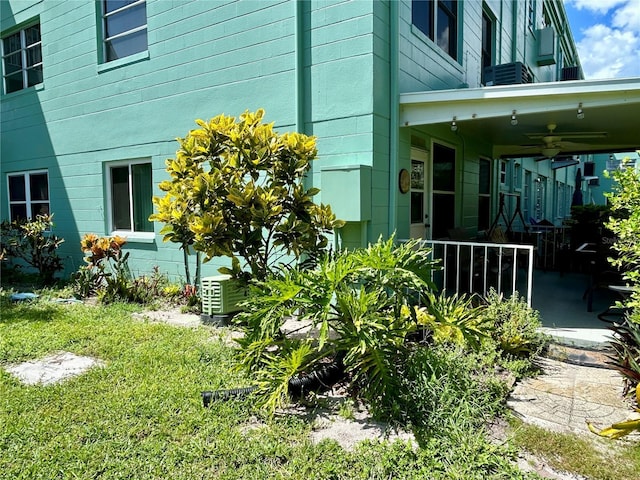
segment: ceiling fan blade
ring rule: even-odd
[[[580,139],[601,138],[605,138],[608,136],[608,132],[600,131],[598,132],[557,132],[549,133],[551,132],[543,133],[525,133],[526,136],[532,140],[543,139],[546,137],[554,137],[567,138]]]

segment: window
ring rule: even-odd
[[[493,21],[487,12],[483,11],[482,18],[482,44],[481,57],[482,69],[481,73],[482,77],[482,83],[484,84],[484,69],[493,65],[493,56],[494,30]]]
[[[535,11],[536,9],[535,0],[530,0],[528,1],[527,10],[527,19],[528,27],[532,30],[536,29],[535,28]]]
[[[8,182],[8,186],[10,217],[12,221],[20,219],[32,219],[41,214],[49,214],[50,210],[49,196],[48,175],[47,171],[35,171],[31,172],[17,173],[8,174],[7,178]]]
[[[440,144],[433,144],[433,172],[432,176],[433,182],[432,207],[432,232],[433,238],[442,238],[448,236],[448,230],[454,227],[455,219],[455,186],[456,180],[455,173],[455,150]]]
[[[412,5],[412,23],[423,33],[432,40],[453,59],[457,59],[458,37],[457,39],[458,5],[457,0],[413,0]]]
[[[522,201],[521,205],[524,217],[526,221],[531,221],[533,218],[531,214],[531,200],[532,178],[532,172],[525,170],[525,176],[522,194]]]
[[[491,192],[491,161],[484,159],[480,159],[479,166],[479,188],[478,211],[478,230],[488,230],[490,226],[490,214]]]
[[[132,55],[147,50],[147,31],[146,0],[103,0],[103,29],[104,61],[108,62]]]
[[[545,202],[546,196],[546,185],[547,179],[543,176],[538,176],[535,181],[535,207],[534,214],[536,222],[543,220],[546,216],[546,206]]]
[[[132,162],[130,163],[113,165],[109,167],[111,230],[129,233],[134,232],[153,232],[153,223],[148,220],[153,211],[152,202],[152,172],[151,163]]]
[[[521,190],[522,188],[522,168],[520,164],[518,163],[514,163],[514,173],[513,186],[515,190]]]
[[[500,184],[502,185],[506,185],[507,183],[507,161],[501,159],[500,164]]]
[[[40,24],[38,23],[2,38],[3,77],[5,94],[24,89],[42,83],[43,81],[42,54],[41,42]]]

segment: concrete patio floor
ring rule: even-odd
[[[585,348],[604,348],[611,333],[606,322],[602,321],[597,317],[616,301],[617,297],[614,293],[605,289],[598,289],[593,292],[593,307],[591,312],[587,312],[587,301],[582,298],[589,283],[589,277],[585,274],[572,272],[561,274],[556,271],[548,271],[536,270],[534,273],[532,307],[540,312],[540,316],[546,332],[554,338],[558,343]]]

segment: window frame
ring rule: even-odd
[[[2,36],[0,40],[3,74],[2,73],[3,93],[8,94],[17,92],[40,85],[44,82],[42,49],[42,37],[41,24],[38,18],[22,26],[18,29],[12,30]],[[7,84],[7,77],[16,75],[18,70],[8,73],[6,62],[8,57],[20,52],[20,70],[22,81],[22,87],[15,90],[8,91]],[[20,48],[7,54],[5,51],[5,40],[17,34],[19,35],[20,43]],[[36,26],[38,27],[38,40],[27,45],[27,40],[26,31]],[[39,53],[39,61],[33,63],[33,65],[29,65],[29,57],[28,52],[36,48]],[[29,71],[39,71],[40,73],[38,82],[30,84]]]
[[[150,165],[150,170],[151,178],[149,179],[151,184],[151,190],[153,190],[153,166],[151,158],[136,158],[138,159],[124,160],[105,163],[106,195],[107,229],[110,235],[117,235],[135,241],[151,243],[155,237],[155,230],[153,222],[149,222],[151,230],[145,231],[135,230],[135,221],[134,208],[135,196],[133,190],[134,186],[132,180],[133,176],[132,169],[133,165]],[[130,229],[116,228],[114,216],[113,169],[127,167],[128,173],[127,179]],[[148,200],[149,204],[147,205],[153,213],[152,194]]]
[[[479,199],[478,204],[478,215],[477,219],[478,225],[477,224],[478,230],[489,230],[491,223],[491,209],[492,187],[492,162],[488,158],[480,157],[479,162],[478,189],[478,195]],[[486,180],[486,185],[483,186],[483,177],[482,173],[483,167],[487,169],[487,173],[484,177]]]
[[[37,170],[31,170],[15,172],[10,172],[6,173],[7,196],[8,201],[9,217],[10,221],[16,220],[12,214],[12,205],[25,205],[26,210],[27,220],[36,218],[33,213],[33,204],[48,204],[48,213],[51,214],[51,199],[49,177],[48,169],[39,169]],[[30,177],[33,175],[40,175],[42,174],[46,174],[47,187],[47,200],[32,200],[33,194],[32,196]],[[23,177],[25,189],[25,200],[11,200],[11,188],[10,177]]]
[[[530,31],[535,32],[536,28],[535,22],[536,18],[536,0],[528,0],[527,5],[527,24]]]
[[[148,25],[146,8],[147,0],[137,0],[129,4],[111,11],[107,12],[106,0],[100,0],[100,10],[102,34],[101,45],[102,43],[102,63],[107,64],[132,57],[148,51]],[[109,18],[127,11],[139,6],[140,5],[145,5],[145,20],[144,24],[139,25],[122,32],[115,34],[111,36],[107,36],[108,29],[107,24]],[[143,31],[145,32],[145,48],[135,52],[126,55],[110,58],[109,49],[109,42],[130,36]]]
[[[485,85],[484,72],[485,68],[495,65],[495,39],[496,19],[487,9],[483,8],[482,13],[482,27],[481,50],[481,83]],[[485,24],[488,24],[488,39],[485,35]]]
[[[441,50],[454,60],[458,62],[459,56],[459,48],[460,42],[458,36],[459,32],[460,10],[458,0],[412,0],[412,16],[411,21],[412,25],[435,44]],[[438,34],[439,30],[439,24],[438,19],[441,14],[447,17],[450,30],[447,47],[443,48]],[[420,21],[420,14],[426,14],[428,17],[425,22]],[[453,9],[449,8],[448,3],[452,5]]]

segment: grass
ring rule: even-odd
[[[640,478],[640,442],[614,441],[601,438],[594,435],[582,436],[553,432],[531,425],[526,424],[513,417],[510,421],[510,432],[512,440],[517,447],[527,451],[543,459],[556,470],[576,473],[592,480],[636,480]]]
[[[209,410],[202,407],[200,391],[246,386],[252,382],[235,371],[233,353],[220,329],[205,326],[191,329],[133,319],[130,314],[140,308],[128,305],[90,306],[82,304],[62,305],[47,301],[55,292],[32,303],[11,304],[3,293],[0,297],[0,366],[35,359],[60,350],[99,358],[105,365],[62,383],[46,386],[25,386],[0,368],[0,479],[134,478],[139,479],[308,479],[512,479],[537,477],[520,473],[513,463],[516,451],[513,445],[494,445],[487,439],[482,427],[487,412],[498,415],[501,386],[471,378],[466,368],[477,362],[472,358],[459,360],[452,351],[440,357],[429,351],[414,358],[417,391],[423,399],[415,411],[431,417],[419,427],[420,448],[404,442],[365,441],[353,451],[344,451],[336,441],[327,440],[315,445],[308,439],[312,426],[306,419],[293,415],[264,416],[250,400],[215,403]],[[347,418],[352,413],[347,405],[338,413]],[[422,375],[421,362],[429,366],[431,375]],[[531,449],[515,435],[516,445]],[[579,448],[573,454],[575,459],[583,458]]]

